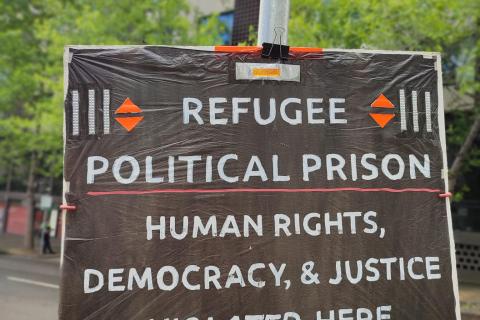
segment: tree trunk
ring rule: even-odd
[[[36,157],[35,152],[32,152],[30,163],[29,173],[27,187],[27,226],[25,235],[24,240],[24,244],[25,248],[34,250],[34,234],[35,212],[35,179],[36,161],[37,161]]]
[[[8,219],[9,210],[11,202],[11,200],[9,194],[11,190],[12,171],[12,167],[13,166],[9,165],[7,170],[6,187],[5,185],[4,196],[4,206],[2,214],[0,217],[0,234],[4,233],[7,231]]]
[[[475,82],[473,106],[474,110],[474,115],[475,119],[465,140],[454,160],[449,171],[449,190],[453,193],[455,188],[457,179],[458,177],[464,161],[473,145],[477,137],[480,133],[480,111],[476,109],[478,109],[480,105],[480,52],[477,51],[475,59]],[[480,18],[476,20],[477,30],[479,30],[480,26]],[[475,37],[477,42],[480,41],[479,37],[480,37],[479,33],[477,32]]]
[[[480,131],[480,117],[476,116],[476,118],[460,150],[457,154],[451,167],[449,170],[449,190],[453,192],[455,188],[457,179],[461,169],[464,161],[473,145],[477,136],[479,135]]]

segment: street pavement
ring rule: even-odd
[[[3,320],[53,320],[58,318],[57,312],[58,308],[59,292],[58,286],[59,282],[59,261],[58,256],[24,256],[4,255],[0,254],[0,318]]]

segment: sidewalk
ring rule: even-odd
[[[40,260],[51,261],[55,263],[59,263],[60,253],[60,239],[52,239],[52,247],[55,253],[56,254],[43,255],[41,252],[41,242],[39,238],[35,238],[35,251],[27,250],[23,248],[23,236],[5,234],[0,236],[0,254],[4,254],[28,256],[34,257]],[[459,287],[460,291],[460,298],[462,314],[462,320],[480,320],[480,285],[476,284],[472,284],[460,283]]]
[[[2,234],[0,237],[0,254],[18,255],[38,257],[39,259],[48,258],[53,261],[58,260],[59,262],[60,254],[60,239],[56,239],[52,238],[51,243],[52,248],[55,254],[48,254],[43,255],[41,245],[41,239],[37,237],[35,239],[35,246],[34,250],[25,249],[23,245],[24,241],[23,236],[8,234]],[[59,259],[50,259],[55,257]]]
[[[462,315],[462,320],[480,320],[480,285],[460,283],[459,287],[460,291],[460,296]]]

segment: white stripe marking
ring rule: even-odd
[[[407,129],[406,107],[405,98],[405,91],[406,90],[402,89],[400,91],[400,107],[401,125],[401,131],[406,131]]]
[[[104,90],[103,91],[103,126],[104,134],[110,134],[110,109],[109,111],[110,103],[110,90],[106,89]]]
[[[412,106],[413,122],[413,126],[414,132],[419,132],[418,112],[417,101],[417,93],[416,91],[412,91]]]
[[[95,134],[95,91],[90,89],[89,91],[88,89],[88,122],[89,134],[91,135]]]
[[[39,286],[56,289],[59,289],[59,286],[54,284],[37,281],[22,278],[12,277],[7,277],[7,279],[14,282],[18,282],[28,284]]]
[[[432,132],[431,110],[431,101],[430,92],[425,92],[425,103],[426,121],[426,128],[427,132]]]
[[[79,95],[77,90],[73,90],[72,93],[72,135],[74,136],[78,136],[79,134]]]

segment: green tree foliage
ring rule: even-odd
[[[454,87],[464,94],[474,96],[475,110],[469,112],[457,111],[451,113],[447,129],[447,137],[450,155],[456,155],[471,130],[472,125],[479,116],[480,102],[480,81],[478,76],[480,59],[480,1],[476,0],[453,1],[449,0],[373,0],[369,1],[359,0],[293,0],[291,10],[289,26],[289,44],[293,46],[308,46],[328,48],[357,48],[426,51],[442,52],[444,84]],[[464,174],[480,167],[480,149],[474,145],[469,151],[462,167]],[[458,186],[457,200],[461,198],[464,191],[469,191],[469,186]]]
[[[31,160],[35,159],[34,174],[36,178],[53,177],[60,181],[62,170],[63,142],[62,138],[63,118],[63,53],[65,45],[76,45],[159,44],[208,45],[220,42],[220,34],[224,29],[215,17],[204,19],[200,26],[191,21],[199,21],[187,4],[186,0],[160,0],[142,1],[120,0],[7,0],[0,3],[0,100],[0,185],[7,175],[8,168],[13,168],[16,184],[25,185]]]
[[[48,97],[39,79],[42,68],[42,58],[40,42],[35,36],[32,26],[35,21],[43,18],[41,14],[30,1],[9,1],[0,3],[0,40],[2,44],[0,48],[0,168],[7,168],[13,170],[16,177],[25,180],[25,173],[26,161],[33,152],[42,153],[49,153],[58,148],[52,140],[51,134],[57,130],[48,126],[50,116],[45,108]]]

